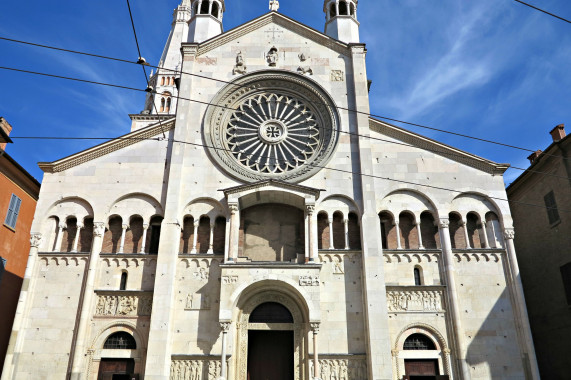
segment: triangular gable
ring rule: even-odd
[[[328,36],[295,20],[276,12],[269,12],[257,18],[201,43],[198,48],[197,56],[205,54],[219,47],[227,44],[251,32],[262,28],[267,25],[272,24],[279,25],[310,40],[327,47],[341,54],[350,55],[349,45]]]
[[[151,139],[159,134],[174,129],[175,123],[175,118],[162,121],[158,123],[150,125],[141,129],[122,136],[75,154],[53,162],[41,162],[37,164],[44,172],[51,173],[61,172],[87,162],[135,144],[143,140]]]
[[[509,168],[510,164],[500,164],[469,153],[407,130],[370,117],[369,122],[370,129],[374,131],[395,139],[412,146],[437,154],[454,161],[494,175],[502,175]]]

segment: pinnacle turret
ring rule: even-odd
[[[324,11],[326,15],[325,34],[336,39],[346,43],[360,43],[359,30],[359,23],[357,20],[357,10],[358,0],[324,0]]]

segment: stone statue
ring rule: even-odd
[[[245,74],[247,71],[247,67],[245,64],[243,56],[241,50],[237,55],[236,60],[236,64],[233,70],[233,75],[240,74]]]
[[[267,55],[267,60],[269,64],[270,67],[274,67],[277,65],[279,57],[278,54],[278,50],[274,45],[270,50]]]
[[[269,7],[270,11],[278,11],[279,9],[279,1],[277,0],[270,0]]]
[[[313,72],[310,66],[308,66],[300,65],[297,70],[299,72],[303,74],[306,74],[313,75]],[[298,56],[301,62],[303,63],[308,59],[305,55],[304,53],[300,53]]]

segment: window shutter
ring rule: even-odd
[[[7,214],[4,223],[8,226],[12,228],[15,228],[21,204],[21,199],[19,198],[14,194],[12,194]]]
[[[557,206],[553,191],[551,191],[544,197],[545,207],[546,205],[548,215],[549,223],[552,224],[559,221],[560,219],[559,214],[557,208]]]
[[[15,228],[16,228],[16,224],[18,217],[22,200],[20,198],[16,197],[16,199],[15,206],[13,210],[12,221],[12,227]]]

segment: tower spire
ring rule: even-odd
[[[224,0],[191,0],[192,15],[189,24],[189,31],[188,42],[200,43],[216,36],[223,32],[223,28],[222,21],[225,10],[225,4]]]

